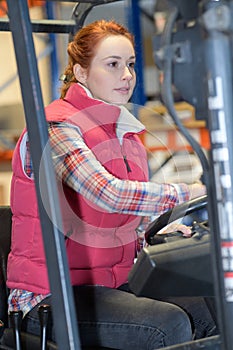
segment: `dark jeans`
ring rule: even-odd
[[[216,334],[216,327],[208,308],[202,298],[176,298],[175,303],[181,306],[184,310],[172,303],[171,299],[167,302],[147,298],[137,297],[126,290],[112,289],[106,287],[96,286],[80,286],[74,288],[74,295],[77,311],[80,338],[82,346],[92,346],[97,345],[109,348],[127,350],[153,350],[167,346],[181,343],[192,340],[194,333],[196,339]],[[40,329],[37,311],[37,306],[23,319],[23,329],[31,333],[39,335]],[[55,336],[51,321],[49,338],[55,341]],[[52,299],[49,297],[42,302],[50,305]]]

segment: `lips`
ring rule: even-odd
[[[128,87],[121,87],[123,88],[114,89],[117,91],[121,93],[126,94],[130,91],[130,88]]]

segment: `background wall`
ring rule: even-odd
[[[25,121],[20,86],[17,72],[17,68],[12,38],[10,32],[0,32],[0,45],[1,49],[0,60],[0,151],[10,148],[14,145],[16,140],[25,126]],[[45,55],[48,48],[48,36],[45,34],[33,34],[36,52],[38,59],[38,66],[42,89],[43,99],[45,105],[49,103],[51,99],[50,63],[49,57]],[[2,158],[4,159],[0,159],[0,205],[9,204],[10,198],[11,162],[9,159]],[[39,19],[44,17],[43,7],[34,7],[30,9],[30,15],[32,19]]]

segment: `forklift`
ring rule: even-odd
[[[215,296],[220,335],[197,341],[177,345],[165,349],[194,349],[229,350],[233,349],[233,334],[230,323],[233,319],[233,237],[231,233],[233,214],[233,194],[232,187],[233,155],[231,151],[233,147],[233,103],[232,66],[233,0],[168,0],[169,7],[168,16],[163,33],[158,37],[153,38],[154,55],[156,63],[163,72],[162,97],[165,105],[179,130],[186,138],[199,158],[203,169],[203,181],[207,187],[207,195],[196,201],[187,202],[184,206],[177,206],[174,211],[164,214],[150,225],[145,233],[149,247],[143,250],[129,276],[129,282],[135,295],[148,296],[148,285],[156,284],[156,278],[164,278],[164,271],[171,273],[171,278],[177,278],[176,250],[180,249],[180,255],[193,269],[193,275],[188,277],[185,270],[180,278],[194,281],[194,285],[201,288],[192,287],[192,291],[182,289],[171,291],[181,296],[195,291],[201,295],[206,294]],[[53,321],[55,326],[56,344],[48,343],[46,332],[49,311],[45,306],[41,311],[41,337],[39,341],[20,331],[20,313],[11,314],[13,329],[5,329],[4,334],[8,332],[15,345],[0,344],[0,349],[24,350],[25,342],[29,345],[25,349],[44,349],[81,350],[78,328],[63,236],[58,228],[62,226],[56,181],[48,143],[48,136],[32,32],[37,31],[51,33],[67,33],[71,38],[84,24],[86,18],[93,7],[123,0],[95,0],[69,1],[75,3],[71,20],[63,22],[54,20],[34,21],[30,20],[27,0],[7,0],[9,21],[0,21],[1,30],[11,31],[13,40],[29,138],[34,140],[31,146],[31,152],[34,168],[36,189],[51,290],[53,297]],[[174,83],[183,99],[195,107],[197,117],[205,120],[209,131],[211,147],[207,160],[200,146],[190,135],[179,119],[175,110],[172,89]],[[183,242],[178,235],[171,243],[168,236],[163,244],[156,244],[158,231],[169,222],[205,207],[208,212],[208,223],[195,222],[192,239]],[[40,193],[39,172],[43,174],[46,197],[46,210]],[[203,262],[206,266],[206,276],[194,270]],[[165,259],[168,253],[172,262],[168,267]],[[192,254],[183,254],[188,249],[192,249]],[[147,271],[142,279],[140,271]]]

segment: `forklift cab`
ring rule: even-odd
[[[214,291],[219,303],[221,330],[221,337],[176,346],[168,349],[220,349],[223,343],[224,350],[230,350],[233,343],[230,318],[232,314],[232,273],[228,268],[232,259],[229,249],[233,244],[233,239],[229,233],[232,229],[229,225],[232,217],[233,197],[231,190],[232,158],[227,150],[233,148],[233,138],[229,136],[232,131],[232,96],[231,45],[232,30],[229,19],[232,15],[231,1],[191,1],[195,9],[201,5],[200,23],[204,26],[205,35],[203,39],[203,51],[199,52],[205,56],[208,73],[204,72],[206,78],[204,91],[208,100],[207,121],[211,136],[212,146],[210,157],[210,165],[205,159],[196,141],[189,138],[184,128],[177,119],[173,107],[173,102],[170,87],[172,83],[173,64],[186,64],[190,68],[192,54],[190,50],[191,42],[185,40],[186,44],[180,43],[173,45],[172,40],[174,27],[179,28],[177,18],[184,17],[186,12],[181,12],[185,1],[173,0],[170,15],[160,44],[163,45],[155,53],[160,60],[161,67],[164,71],[164,102],[181,131],[187,138],[201,159],[205,169],[205,178],[208,190],[208,207],[211,238],[207,244],[211,246],[211,254],[215,254],[213,267],[217,268],[214,277]],[[57,344],[47,344],[48,349],[81,349],[80,344],[70,282],[67,271],[67,264],[63,240],[59,239],[60,210],[58,204],[54,173],[49,152],[42,156],[44,145],[48,140],[44,111],[31,32],[32,30],[26,0],[7,0],[9,17],[9,22],[13,37],[28,130],[34,134],[35,142],[32,146],[32,157],[35,163],[35,172],[39,171],[38,163],[42,160],[45,171],[45,182],[48,186],[48,193],[54,193],[48,200],[48,207],[52,208],[53,222],[58,224],[53,226],[39,199],[39,208],[42,224],[43,238],[45,242],[55,247],[56,255],[52,262],[48,252],[45,252],[47,261],[51,291],[58,293],[59,304],[54,300],[54,321],[57,338]],[[88,13],[95,6],[112,2],[117,0],[89,0],[77,2],[72,15],[72,23],[69,23],[69,31],[71,36],[82,26]],[[15,326],[11,338],[17,345],[16,350],[21,350],[19,326],[20,314],[14,318]],[[9,241],[1,257],[1,263],[5,269],[9,245]],[[7,234],[9,240],[11,214],[9,207],[5,212],[8,227]],[[43,326],[41,331],[44,335],[39,341],[39,348],[44,349],[42,340],[46,339]],[[224,129],[224,138],[221,138],[220,126],[229,125],[228,130]],[[5,294],[3,299],[6,303],[7,290],[2,282],[1,287]],[[188,18],[188,21],[182,21],[183,28],[196,18]],[[1,348],[10,350],[13,346],[2,343]],[[6,310],[3,308],[3,316],[7,325]],[[69,306],[65,303],[64,292],[69,301]],[[229,260],[229,265],[222,264],[222,260]],[[34,74],[25,74],[25,66],[27,72],[30,71]],[[2,268],[1,274],[5,279],[5,273]],[[40,200],[40,193],[37,189],[37,195]],[[228,251],[227,257],[221,254]],[[67,320],[70,326],[67,333]],[[132,283],[135,276],[132,271]],[[199,16],[199,12],[194,11],[195,15]],[[25,97],[24,90],[29,96]],[[27,334],[21,336],[28,338]],[[191,102],[197,102],[196,98]],[[195,59],[201,58],[197,55]],[[220,68],[218,62],[222,63]],[[225,234],[223,238],[221,231]],[[31,119],[32,114],[35,118]]]

